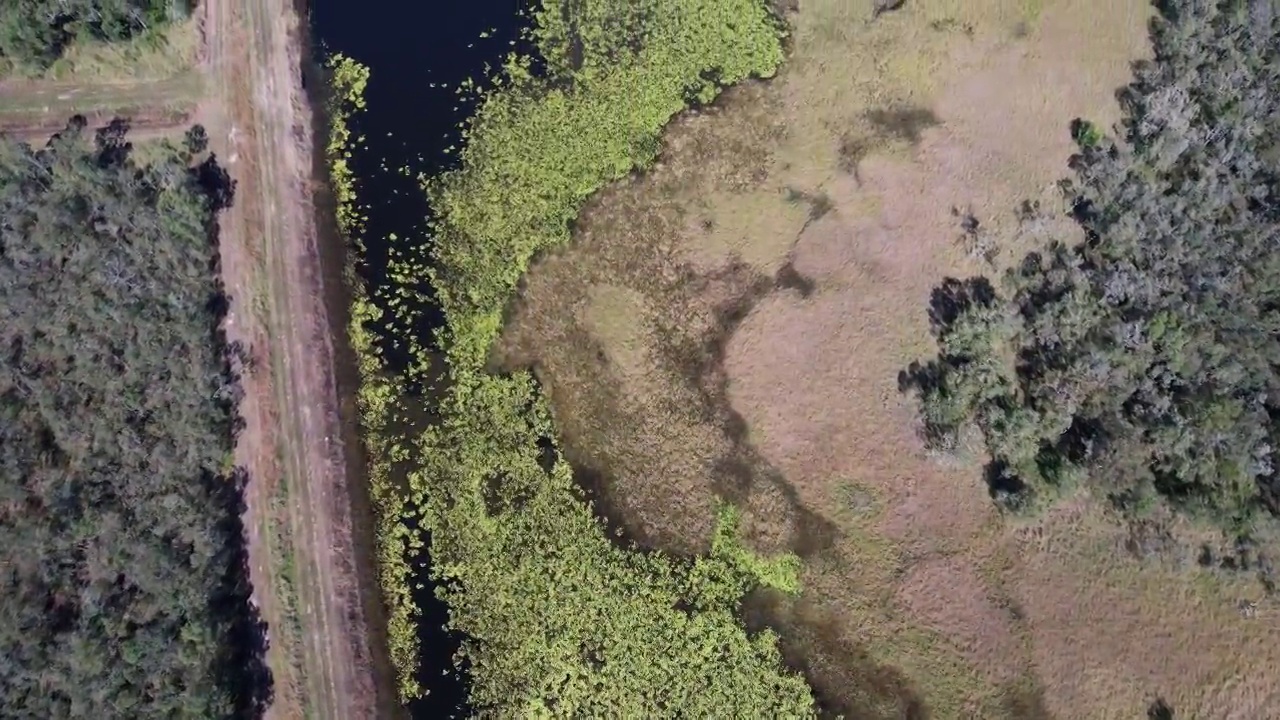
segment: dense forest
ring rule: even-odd
[[[68,44],[77,39],[95,39],[107,41],[125,40],[159,27],[170,21],[173,15],[185,11],[190,0],[36,0],[7,0],[0,4],[0,55],[14,62],[37,66],[46,66],[58,58]]]
[[[205,144],[203,129],[190,130],[185,144],[143,167],[134,162],[122,122],[92,134],[78,117],[41,150],[9,140],[0,141],[0,482],[0,693],[5,717],[56,718],[87,717],[245,717],[264,706],[268,683],[261,659],[262,632],[249,607],[240,509],[244,476],[230,464],[238,389],[232,369],[238,354],[225,346],[217,326],[227,301],[216,281],[215,213],[231,201],[231,181],[211,156],[197,163]]]
[[[1136,65],[1134,81],[1119,93],[1125,118],[1113,138],[1083,120],[1071,126],[1080,151],[1071,159],[1072,177],[1061,184],[1076,236],[1045,235],[1047,209],[1029,206],[1021,212],[1023,239],[1043,249],[1030,253],[996,285],[985,278],[946,281],[934,294],[931,317],[940,348],[938,359],[911,368],[902,379],[921,394],[926,431],[934,445],[954,448],[969,427],[979,430],[992,461],[989,478],[995,499],[1009,508],[1036,508],[1083,482],[1132,519],[1165,507],[1243,539],[1264,535],[1280,508],[1280,113],[1280,9],[1265,0],[1163,0],[1152,26],[1154,58]]]

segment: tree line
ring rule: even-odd
[[[940,349],[937,358],[910,368],[901,379],[920,394],[926,433],[935,446],[954,447],[969,428],[977,429],[992,460],[989,475],[993,496],[1010,509],[1035,508],[1084,482],[1129,518],[1142,518],[1158,507],[1171,509],[1244,540],[1268,534],[1280,509],[1280,98],[1280,10],[1265,0],[1158,0],[1151,29],[1154,57],[1136,65],[1133,81],[1118,93],[1124,117],[1113,138],[1081,119],[1071,125],[1079,151],[1070,159],[1071,177],[1060,184],[1076,234],[1043,236],[1046,208],[1027,205],[1020,214],[1022,232],[1041,249],[1028,254],[996,284],[984,277],[947,281],[934,292],[930,316]]]
[[[74,41],[92,39],[107,41],[126,40],[166,25],[174,15],[186,9],[188,0],[6,0],[0,7],[0,56],[21,64],[45,68],[61,56],[65,48]]]
[[[216,212],[231,201],[232,183],[211,155],[197,163],[206,142],[201,128],[145,166],[136,163],[121,121],[94,134],[79,117],[39,150],[8,139],[0,141],[0,392],[0,693],[6,717],[68,718],[73,717],[249,717],[259,713],[269,698],[269,679],[262,661],[263,629],[249,605],[241,512],[244,475],[230,463],[239,391],[232,367],[238,356],[218,331],[227,300],[216,279]]]

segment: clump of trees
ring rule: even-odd
[[[187,0],[27,0],[6,0],[0,7],[0,56],[21,64],[46,67],[59,57],[67,46],[77,39],[94,39],[106,41],[126,40],[161,27],[169,22],[172,15],[186,8]]]
[[[1115,140],[1080,120],[1071,128],[1080,150],[1069,161],[1074,176],[1061,184],[1079,234],[1054,238],[1007,273],[1000,288],[982,278],[946,281],[934,294],[931,319],[940,355],[925,365],[915,364],[901,379],[920,393],[927,434],[936,446],[953,446],[966,428],[978,428],[991,458],[990,480],[994,497],[1011,509],[1035,506],[1084,481],[1128,514],[1140,516],[1155,506],[1168,506],[1242,537],[1254,534],[1261,523],[1280,512],[1280,195],[1280,10],[1265,0],[1160,0],[1151,29],[1155,57],[1136,66],[1134,81],[1119,93],[1125,117]],[[1041,227],[1042,209],[1028,206],[1022,211],[1026,233]]]
[[[240,513],[244,476],[230,465],[238,391],[218,325],[226,300],[215,279],[214,213],[230,200],[230,180],[211,157],[195,164],[205,133],[189,132],[187,143],[145,166],[135,164],[122,122],[93,134],[79,117],[42,149],[0,140],[0,488],[0,692],[6,717],[249,717],[262,710],[270,686],[262,660],[262,631],[249,607]]]

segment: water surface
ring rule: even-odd
[[[312,0],[312,28],[322,52],[340,52],[370,67],[371,77],[365,96],[367,110],[353,122],[353,133],[366,139],[351,161],[358,182],[360,201],[368,207],[364,276],[374,293],[385,282],[389,236],[425,241],[430,209],[413,176],[420,172],[433,175],[451,166],[452,157],[444,149],[459,142],[457,128],[474,108],[455,94],[458,84],[468,77],[481,78],[486,64],[497,67],[518,36],[526,3],[518,0],[477,0],[435,3],[400,0]],[[432,594],[429,582],[415,597],[422,612],[419,629],[422,651],[419,679],[430,695],[412,706],[413,717],[435,719],[466,715],[464,682],[449,671],[458,640],[441,629],[447,617],[445,607]],[[440,316],[428,313],[428,324],[415,330],[425,341]],[[425,577],[429,556],[415,559]],[[408,178],[399,172],[406,167],[411,171]],[[391,353],[393,362],[406,360]]]

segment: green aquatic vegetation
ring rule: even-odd
[[[353,305],[347,333],[357,359],[361,382],[357,398],[363,435],[368,453],[368,490],[376,512],[376,544],[379,562],[378,576],[388,614],[388,641],[393,664],[397,668],[403,693],[407,696],[418,693],[412,674],[418,658],[411,592],[412,574],[407,559],[411,536],[401,521],[405,513],[405,496],[390,479],[392,462],[397,458],[387,427],[394,415],[397,400],[403,393],[385,372],[372,328],[383,318],[383,310],[373,302],[355,270],[355,264],[363,248],[364,216],[357,197],[356,179],[348,164],[358,139],[353,137],[348,126],[352,116],[365,108],[363,93],[369,77],[368,68],[345,56],[335,55],[326,62],[330,90],[325,110],[328,123],[326,159],[335,200],[338,229],[352,252],[345,273]]]
[[[782,58],[780,28],[758,0],[648,0],[638,53],[626,48],[613,62],[605,62],[607,47],[565,78],[537,79],[528,74],[528,61],[515,59],[508,63],[508,79],[487,96],[465,132],[467,143],[461,155],[463,170],[428,181],[428,192],[438,217],[432,278],[448,322],[447,344],[455,372],[478,369],[501,327],[503,309],[534,253],[569,241],[569,225],[586,199],[605,184],[651,162],[657,154],[661,127],[691,100],[710,102],[721,86],[752,76],[771,76]],[[548,3],[538,15],[540,41],[567,33],[558,3]],[[577,35],[589,39],[601,35],[596,14],[586,13],[577,24]],[[576,5],[618,10],[622,3],[598,1]],[[558,47],[543,45],[544,53],[556,59]]]
[[[591,193],[655,159],[662,127],[691,101],[710,102],[724,84],[773,73],[782,59],[780,26],[759,0],[675,0],[546,2],[535,13],[534,37],[550,71],[536,78],[529,58],[511,56],[464,130],[460,169],[423,182],[435,212],[430,256],[420,243],[394,238],[389,287],[379,291],[390,328],[411,328],[423,303],[416,289],[429,279],[446,320],[431,352],[425,339],[394,329],[392,342],[407,346],[415,362],[392,376],[377,356],[366,322],[384,319],[364,294],[358,295],[352,331],[366,385],[360,399],[380,510],[381,581],[391,612],[393,654],[404,698],[416,695],[412,605],[405,554],[422,542],[403,524],[411,507],[419,514],[417,525],[431,532],[433,573],[450,611],[450,627],[466,636],[461,652],[470,667],[472,707],[495,714],[637,716],[670,714],[793,717],[812,715],[812,694],[801,677],[784,669],[773,632],[747,633],[736,615],[743,594],[766,584],[784,592],[798,591],[798,558],[759,558],[740,543],[737,510],[724,506],[710,553],[690,560],[626,547],[610,539],[558,454],[549,409],[531,374],[491,375],[484,366],[517,283],[536,253],[569,242],[571,223]],[[434,423],[412,438],[392,432],[406,413],[399,403],[413,380],[435,381]],[[411,466],[407,498],[386,479],[393,462]],[[447,363],[447,378],[432,378],[439,353]],[[331,148],[331,165],[342,169],[342,153]],[[459,90],[473,93],[483,84],[471,82]]]
[[[748,637],[734,614],[744,591],[764,580],[782,579],[779,589],[795,589],[794,573],[779,572],[795,559],[766,561],[752,557],[736,541],[731,510],[724,512],[723,532],[710,554],[690,562],[619,547],[610,541],[588,504],[580,498],[567,464],[558,461],[547,473],[539,462],[538,441],[552,432],[549,414],[528,375],[479,382],[466,400],[465,412],[449,412],[447,420],[427,432],[419,445],[426,466],[414,478],[415,489],[434,493],[425,500],[436,574],[449,581],[443,594],[450,607],[451,626],[469,635],[463,649],[471,664],[473,704],[479,708],[597,716],[652,715],[676,708],[700,717],[731,710],[733,715],[805,716],[812,701],[802,678],[783,671],[772,632]]]

